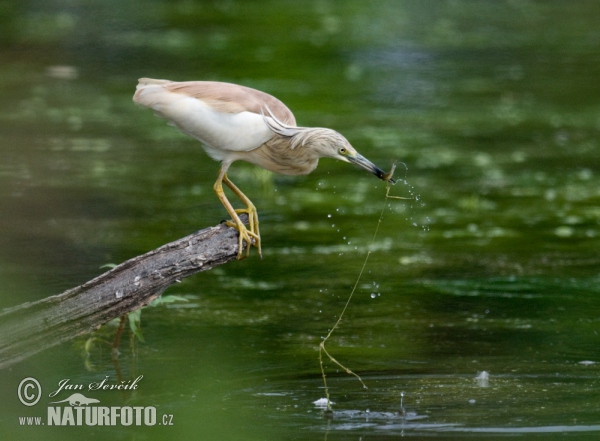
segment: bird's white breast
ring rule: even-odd
[[[183,132],[197,139],[205,144],[207,153],[215,159],[222,160],[227,157],[227,152],[244,151],[252,150],[260,146],[271,138],[274,134],[265,123],[262,116],[251,112],[228,113],[215,110],[207,103],[199,99],[166,90],[159,85],[150,85],[142,88],[136,96],[136,102],[152,109],[160,116]]]

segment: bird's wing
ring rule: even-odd
[[[195,82],[171,82],[167,80],[140,79],[134,99],[135,102],[150,108],[185,133],[201,141],[211,148],[206,150],[216,159],[225,159],[221,153],[228,151],[246,151],[255,149],[271,138],[274,134],[263,119],[264,109],[268,108],[277,118],[291,126],[295,126],[295,118],[291,111],[278,99],[266,93],[250,88],[228,83],[199,81]]]
[[[269,94],[258,90],[243,86],[230,83],[206,81],[193,81],[191,82],[173,82],[165,86],[166,89],[176,92],[185,94],[209,103],[217,110],[224,113],[237,113],[247,111],[261,116],[261,110],[268,106],[272,113],[280,120],[288,125],[295,126],[296,124],[295,117],[291,111],[283,102]]]

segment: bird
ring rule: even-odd
[[[256,247],[262,259],[262,251],[257,209],[250,199],[228,178],[227,173],[232,163],[238,160],[249,162],[272,172],[287,175],[303,175],[311,173],[316,167],[320,158],[331,158],[354,164],[370,172],[383,181],[394,183],[393,176],[395,164],[390,172],[386,173],[356,151],[344,136],[332,129],[316,127],[298,127],[292,111],[282,102],[270,94],[245,86],[226,82],[208,81],[189,81],[179,82],[162,79],[140,78],[132,100],[138,105],[152,109],[154,113],[182,132],[201,142],[206,153],[213,159],[222,163],[213,188],[218,198],[232,219],[226,223],[238,230],[238,261],[248,256],[252,245]],[[241,209],[234,209],[223,190],[224,183],[246,207]],[[248,227],[239,219],[242,213],[248,214]],[[246,254],[242,253],[246,243]]]

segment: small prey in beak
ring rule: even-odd
[[[386,173],[370,161],[360,154],[356,153],[355,155],[351,155],[347,156],[348,161],[370,172],[376,176],[380,179],[386,182],[390,182],[391,184],[395,184],[395,180],[393,178],[393,174],[397,165],[394,163],[390,171]]]

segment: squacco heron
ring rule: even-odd
[[[205,151],[212,158],[221,162],[221,167],[213,189],[232,219],[227,224],[239,230],[238,259],[243,259],[243,242],[246,242],[246,257],[252,245],[256,246],[262,258],[258,216],[256,208],[249,198],[226,177],[229,167],[235,160],[244,160],[275,173],[290,175],[303,175],[314,171],[321,157],[333,158],[358,165],[385,181],[393,182],[392,172],[386,173],[357,152],[343,136],[334,130],[323,128],[297,127],[294,115],[286,105],[271,95],[248,87],[227,83],[207,81],[174,82],[167,80],[141,78],[137,86],[133,101],[154,110],[156,115],[163,118],[184,133],[202,142]],[[223,182],[247,208],[235,210],[223,191]],[[247,213],[249,219],[247,228],[238,216],[242,213]]]

